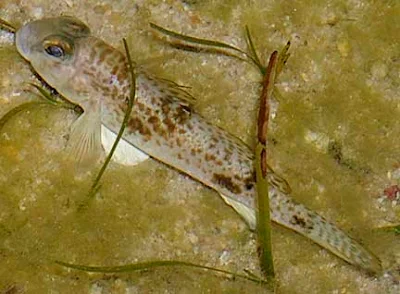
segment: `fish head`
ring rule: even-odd
[[[47,83],[70,101],[76,103],[88,95],[89,84],[93,79],[93,73],[87,69],[93,68],[91,55],[93,55],[93,43],[102,41],[92,36],[89,27],[81,21],[72,17],[60,16],[62,17],[48,18],[33,21],[26,24],[19,29],[16,33],[16,46],[18,51],[23,58],[28,61],[36,72]]]

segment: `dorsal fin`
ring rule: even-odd
[[[139,66],[137,70],[138,74],[142,74],[148,78],[152,80],[157,82],[157,86],[165,92],[170,98],[172,102],[178,103],[185,107],[185,108],[192,109],[193,105],[196,100],[194,96],[193,96],[186,90],[191,88],[186,86],[185,86],[168,79],[162,78],[149,72],[144,66]]]

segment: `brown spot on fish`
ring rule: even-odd
[[[224,174],[214,174],[212,179],[212,183],[213,182],[224,187],[231,192],[236,194],[240,194],[242,191],[238,185],[233,182],[231,177],[223,175]]]
[[[254,170],[249,176],[243,179],[245,186],[247,190],[251,190],[254,186],[256,179],[256,174]]]
[[[114,96],[114,98],[118,98],[116,99],[122,101],[125,100],[127,97],[125,95],[121,94],[117,96]]]
[[[169,132],[169,133],[173,133],[175,130],[176,126],[174,122],[168,117],[167,117],[163,120],[163,124],[165,124],[166,125]]]
[[[305,228],[306,224],[305,220],[302,218],[296,215],[293,215],[293,216],[290,222],[294,225],[298,225],[304,228]]]
[[[116,66],[115,64],[111,70],[111,74],[113,75],[116,75],[117,73],[117,71],[118,73],[120,69],[117,63]]]
[[[151,116],[148,118],[148,122],[153,125],[156,125],[160,123],[160,121],[158,117],[156,116]]]
[[[314,228],[313,227],[312,223],[307,222],[304,218],[295,214],[294,214],[291,220],[290,221],[293,225],[297,225],[302,227],[302,228],[310,230]]]
[[[230,152],[225,152],[224,160],[226,161],[230,161],[231,159],[232,153]]]
[[[155,132],[159,134],[162,132],[160,119],[156,116],[150,116],[147,121],[151,124],[154,131]]]
[[[162,110],[163,114],[167,116],[169,114],[170,110],[170,106],[168,104],[164,104],[163,106],[162,104]]]
[[[182,124],[183,124],[188,120],[190,116],[190,112],[185,111],[183,108],[178,108],[174,114],[173,115],[173,116],[177,123]]]
[[[140,111],[143,112],[145,108],[144,104],[142,103],[140,103],[136,102],[136,104]]]
[[[151,136],[151,131],[145,126],[141,120],[136,117],[132,116],[129,120],[128,123],[128,127],[132,130],[138,131],[141,135],[149,137]]]
[[[117,79],[120,81],[122,81],[128,79],[128,76],[126,71],[119,71],[117,75]]]
[[[206,153],[205,156],[205,160],[208,161],[215,161],[216,159],[215,155],[208,153]]]

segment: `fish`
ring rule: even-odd
[[[151,157],[175,169],[214,190],[244,219],[253,231],[256,226],[256,188],[253,152],[244,142],[220,128],[211,124],[193,109],[191,97],[183,88],[172,82],[158,77],[146,71],[145,67],[135,66],[135,101],[116,155],[123,164],[133,164]],[[17,51],[46,83],[66,99],[80,106],[85,112],[73,123],[68,144],[69,150],[78,161],[91,161],[99,156],[102,142],[112,142],[120,128],[127,110],[131,89],[129,66],[125,54],[93,35],[85,23],[70,15],[36,20],[27,23],[17,30],[15,40]],[[292,199],[290,187],[285,180],[268,167],[270,214],[273,221],[302,235],[328,250],[345,261],[372,274],[379,273],[382,269],[380,259],[338,227],[310,209]]]

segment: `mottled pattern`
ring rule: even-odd
[[[245,144],[223,130],[210,124],[192,110],[185,94],[181,89],[172,83],[153,77],[142,70],[138,69],[136,84],[136,101],[125,133],[124,139],[153,157],[177,169],[232,199],[254,210],[255,188],[253,165],[253,154]],[[102,123],[114,132],[118,132],[122,122],[130,92],[127,65],[124,55],[92,35],[73,39],[74,52],[64,64],[38,55],[21,54],[30,61],[39,74],[68,99],[79,104],[86,110],[92,99],[101,99],[102,109]],[[335,226],[289,197],[290,189],[286,182],[277,176],[270,169],[269,178],[271,185],[269,192],[272,220],[280,224],[294,230],[307,237],[349,262],[372,272],[380,271],[379,260]],[[30,23],[26,26],[34,27],[47,22],[48,27],[58,22],[59,18]],[[62,34],[62,31],[53,30],[51,34]],[[25,45],[34,49],[37,43]],[[41,62],[33,62],[40,57]],[[66,80],[65,75],[71,76]]]

